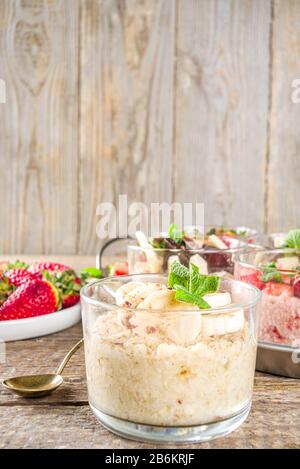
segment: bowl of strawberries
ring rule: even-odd
[[[80,289],[90,279],[92,270],[95,277],[99,278],[101,272],[93,272],[97,269],[84,269],[78,274],[70,267],[63,264],[51,262],[41,262],[30,265],[21,261],[13,262],[1,262],[0,267],[0,340],[7,341],[26,339],[50,334],[68,328],[80,321],[81,317],[80,304]]]

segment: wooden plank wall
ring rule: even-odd
[[[0,105],[0,253],[88,254],[96,251],[100,243],[95,234],[97,204],[103,201],[116,202],[119,194],[127,194],[129,201],[158,202],[205,202],[205,220],[210,223],[246,224],[262,231],[287,229],[300,224],[300,158],[300,106],[291,102],[292,81],[300,76],[300,1],[294,0],[0,0],[0,78],[7,82],[7,103]]]

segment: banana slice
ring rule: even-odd
[[[228,249],[227,245],[217,236],[213,234],[208,237],[208,239],[212,245],[218,249],[223,250]]]
[[[145,249],[145,253],[149,267],[150,273],[161,273],[162,271],[163,263],[163,259],[162,257],[155,254],[153,246],[149,243],[147,236],[141,231],[137,231],[136,234],[136,238],[140,246]]]
[[[202,274],[207,275],[208,273],[208,265],[206,261],[198,254],[196,254],[192,256],[191,255],[190,262],[191,263],[195,265],[199,268],[199,273]]]
[[[115,301],[116,299],[116,304],[119,306],[124,306],[124,303],[126,299],[126,296],[133,290],[144,285],[143,284],[142,282],[128,282],[120,287],[116,292]]]
[[[286,236],[287,235],[283,233],[281,234],[275,235],[273,239],[274,248],[281,248],[284,244]]]
[[[201,331],[202,317],[197,307],[197,311],[193,314],[189,314],[181,313],[174,315],[174,317],[168,317],[164,328],[164,332],[166,336],[177,344],[183,346],[194,344]]]
[[[237,311],[215,314],[206,314],[202,316],[202,328],[201,333],[205,336],[225,335],[226,334],[236,332],[242,329],[244,325],[244,313],[243,309]]]
[[[217,292],[219,293],[208,294],[203,296],[203,299],[209,304],[211,308],[216,308],[226,306],[230,304],[231,304],[231,297],[230,293],[226,292]]]
[[[157,331],[179,345],[186,345],[194,343],[201,330],[201,314],[197,314],[199,310],[197,306],[187,303],[175,300],[175,292],[171,290],[162,290],[152,293],[146,297],[144,301],[138,305],[137,310],[148,309],[154,310],[153,312],[137,311],[131,322],[135,327],[147,333],[149,331]],[[157,312],[155,315],[155,310],[168,310],[167,315]],[[195,314],[184,314],[185,310],[196,311]],[[174,311],[175,315],[170,314],[169,311]]]
[[[163,284],[151,282],[144,283],[140,282],[131,282],[130,284],[126,284],[126,288],[122,290],[125,286],[125,285],[121,287],[117,290],[116,294],[116,298],[118,298],[119,303],[116,303],[120,306],[126,306],[132,308],[137,308],[139,304],[143,302],[147,296],[154,292],[154,291],[167,290],[167,287]],[[127,286],[131,284],[135,284],[133,288]]]
[[[150,309],[163,310],[173,306],[175,302],[175,290],[163,289],[165,290],[151,292],[143,301],[138,304],[137,309]]]
[[[298,266],[299,264],[299,260],[297,256],[292,256],[288,257],[281,257],[276,260],[276,268],[280,270],[295,270]]]

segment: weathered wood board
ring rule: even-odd
[[[14,252],[41,253],[75,253],[77,239],[78,184],[78,67],[79,16],[77,0],[45,2],[39,1],[14,1],[6,0],[0,2],[0,75],[7,85],[7,104],[0,104],[0,188],[1,208],[0,253]]]
[[[275,1],[274,5],[272,43],[271,53],[272,67],[270,122],[270,149],[268,166],[267,203],[267,209],[266,214],[269,231],[281,231],[300,226],[300,103],[294,103],[292,97],[294,89],[292,85],[294,80],[300,78],[300,2],[296,0],[286,1]]]
[[[97,205],[103,201],[117,204],[119,194],[127,194],[129,202],[204,202],[206,223],[246,224],[262,230],[288,229],[299,224],[300,215],[299,184],[300,180],[299,139],[300,104],[292,103],[292,81],[300,76],[300,6],[298,0],[73,0],[44,2],[37,0],[1,0],[0,5],[0,79],[6,80],[7,102],[0,105],[0,198],[1,204],[0,253],[95,253],[101,242],[96,235]]]

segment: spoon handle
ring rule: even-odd
[[[77,342],[67,354],[59,366],[56,372],[57,375],[60,375],[64,369],[70,359],[75,352],[80,348],[84,341],[83,337],[79,342]]]

